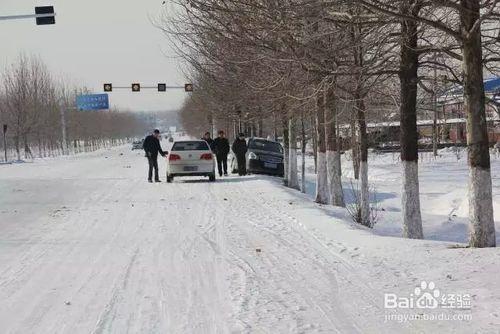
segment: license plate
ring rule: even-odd
[[[196,171],[198,170],[198,166],[185,166],[184,168],[184,172],[185,171],[191,172]]]
[[[264,167],[267,168],[275,169],[277,168],[277,164],[275,163],[264,163]]]

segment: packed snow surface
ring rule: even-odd
[[[374,231],[352,225],[343,210],[314,204],[310,196],[283,187],[279,179],[265,176],[227,177],[212,183],[195,178],[178,179],[172,184],[150,184],[146,182],[146,161],[142,153],[123,147],[79,156],[37,161],[23,165],[0,165],[0,333],[373,333],[498,333],[500,326],[500,293],[499,284],[500,252],[496,249],[472,250],[456,244],[465,240],[463,203],[455,199],[464,197],[463,164],[443,163],[423,171],[422,178],[432,177],[432,190],[422,183],[424,232],[431,240],[406,240],[398,237],[401,226],[398,216],[399,171],[396,162],[383,158],[369,175],[376,180],[387,215]],[[423,281],[432,282],[443,293],[470,294],[471,309],[439,309],[447,316],[472,316],[467,320],[408,320],[388,317],[403,314],[416,316],[423,311],[415,309],[388,309],[384,307],[384,293],[409,296]],[[496,201],[498,201],[498,170],[493,172]],[[161,161],[162,175],[166,164]]]

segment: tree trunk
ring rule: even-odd
[[[418,55],[417,51],[418,37],[417,35],[418,25],[414,20],[402,20],[401,25],[401,66],[400,71],[401,93],[401,156],[403,173],[402,198],[403,230],[403,236],[407,238],[418,239],[423,239],[423,233],[420,208],[419,191],[418,166],[418,143],[416,110],[418,77]],[[403,14],[410,15],[410,9],[414,4],[415,0],[408,1],[407,7],[402,8]]]
[[[31,150],[29,146],[28,136],[25,132],[23,135],[24,150],[24,154],[26,159],[33,159],[33,155]]]
[[[296,117],[290,117],[289,121],[289,147],[288,170],[288,187],[295,189],[300,189],[299,184],[298,176],[297,155],[297,148]]]
[[[433,150],[433,154],[435,158],[438,156],[438,143],[439,139],[438,132],[438,127],[437,123],[438,119],[438,115],[437,92],[437,70],[435,66],[434,69],[433,88],[432,93],[433,115],[432,139]]]
[[[263,127],[263,122],[262,113],[259,107],[259,114],[260,116],[258,120],[258,137],[263,138],[264,134]]]
[[[352,115],[350,129],[351,127],[351,148],[353,164],[354,178],[359,181],[360,166],[359,155],[359,151],[357,135],[357,121],[356,123],[357,116],[355,112],[353,110]]]
[[[442,111],[443,121],[441,127],[441,141],[445,143],[448,141],[448,127],[446,123],[447,121],[446,116],[445,107],[443,104]]]
[[[288,124],[286,116],[283,116],[282,122],[283,132],[283,136],[284,156],[284,179],[283,181],[285,186],[288,186],[288,174],[289,154],[289,135]]]
[[[461,12],[461,22],[464,41],[463,48],[464,59],[463,66],[465,78],[464,83],[464,106],[467,116],[467,136],[469,172],[469,215],[470,247],[496,247],[496,239],[492,200],[492,185],[490,167],[489,142],[486,119],[485,106],[485,94],[484,90],[481,37],[481,28],[479,27],[472,31],[473,26],[479,20],[480,12],[480,6],[478,1],[468,0],[461,0],[461,5],[467,9]]]
[[[15,148],[17,156],[17,160],[19,161],[21,160],[20,145],[20,138],[19,134],[17,134],[14,136],[14,140]]]
[[[368,146],[365,110],[365,104],[362,96],[358,93],[356,97],[357,113],[358,124],[359,142],[360,178],[360,215],[360,224],[371,227],[370,216],[369,185],[368,180]]]
[[[318,169],[317,156],[317,147],[318,149],[317,142],[317,131],[315,115],[311,115],[311,119],[310,124],[311,122],[311,127],[310,129],[313,147],[314,165],[314,171],[316,175]]]
[[[341,159],[337,141],[337,124],[336,126],[337,108],[335,98],[335,93],[333,88],[329,88],[326,94],[325,117],[326,154],[327,164],[327,175],[329,184],[330,198],[330,203],[335,206],[345,207],[343,192],[341,174],[342,176],[341,167]]]
[[[317,163],[318,165],[317,170],[316,193],[315,200],[317,203],[326,204],[329,202],[328,179],[327,174],[326,147],[325,138],[325,98],[323,93],[320,93],[317,99],[316,117],[317,141]]]
[[[301,121],[301,186],[300,188],[302,193],[306,193],[306,150],[307,142],[306,131],[305,126],[304,117],[302,114]]]
[[[277,114],[273,113],[273,133],[274,141],[278,141],[278,137],[277,124],[277,120],[276,115]]]
[[[43,157],[42,152],[42,142],[41,137],[39,132],[37,130],[37,138],[38,152],[39,158],[42,158]]]

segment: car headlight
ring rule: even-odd
[[[258,156],[253,152],[250,152],[249,155],[249,159],[252,160],[258,160]]]

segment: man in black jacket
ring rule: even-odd
[[[233,143],[232,148],[232,150],[236,157],[238,165],[238,172],[240,176],[242,176],[246,175],[246,153],[248,150],[247,144],[245,139],[245,135],[242,133],[240,133]]]
[[[218,170],[220,176],[225,175],[227,176],[227,157],[229,153],[230,149],[229,141],[225,137],[225,133],[221,130],[218,137],[214,140],[213,149],[215,154],[217,158]]]
[[[161,182],[159,178],[158,167],[158,153],[164,157],[169,153],[163,151],[161,147],[159,139],[160,137],[160,131],[156,129],[153,134],[146,137],[143,144],[143,148],[145,152],[148,159],[149,167],[148,178],[148,182],[152,183],[152,174],[154,168],[155,176],[155,182]]]
[[[214,141],[211,137],[211,136],[210,132],[206,132],[204,135],[204,137],[202,139],[206,141],[208,143],[211,150],[214,151]]]

